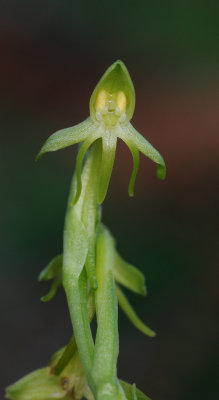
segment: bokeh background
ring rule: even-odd
[[[51,258],[62,250],[62,230],[68,191],[77,151],[74,147],[48,155],[36,164],[33,159],[46,138],[56,130],[79,123],[88,116],[89,97],[98,80],[107,67],[118,58],[123,60],[130,71],[136,90],[136,109],[133,119],[134,126],[162,153],[167,165],[167,179],[163,182],[157,180],[153,163],[142,156],[134,198],[128,198],[127,189],[132,163],[128,149],[120,142],[108,196],[105,202],[103,217],[117,239],[118,248],[123,257],[143,270],[147,278],[148,295],[146,299],[129,295],[141,318],[158,333],[155,339],[146,338],[132,326],[121,313],[119,317],[120,329],[120,353],[118,367],[120,377],[134,383],[154,400],[217,399],[216,308],[218,298],[216,281],[218,233],[218,216],[219,42],[219,3],[215,1],[113,1],[22,0],[18,1],[2,0],[0,4],[0,67],[1,201],[0,216],[1,270],[0,291],[1,313],[1,338],[0,385],[2,398],[5,386],[32,370],[45,365],[53,352],[67,342],[72,332],[64,295],[62,290],[51,303],[43,304],[39,299],[49,287],[36,281],[38,274]]]

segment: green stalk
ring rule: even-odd
[[[73,334],[61,357],[55,367],[54,372],[55,375],[60,375],[60,374],[64,369],[77,351],[77,347],[76,342],[74,335]],[[87,306],[88,310],[88,314],[90,322],[91,322],[94,316],[95,312],[94,294],[92,290],[93,289],[91,289],[88,296]]]
[[[113,274],[114,256],[114,242],[109,232],[102,226],[97,240],[96,261],[96,268],[98,287],[95,293],[97,324],[97,329],[94,353],[92,372],[95,388],[95,392],[97,400],[114,400],[118,398],[117,364],[118,350],[118,305]]]
[[[65,283],[64,285],[67,297],[68,304],[72,323],[74,327],[74,334],[77,346],[84,370],[88,380],[89,384],[92,389],[92,380],[90,372],[92,364],[94,346],[90,326],[87,309],[87,278],[85,269],[84,268],[81,274],[77,283],[72,283],[71,279],[69,279],[69,283]]]
[[[95,262],[91,263],[87,262],[89,254],[93,252],[95,261],[95,250],[94,246],[95,240],[95,236],[97,201],[97,196],[99,185],[98,179],[99,173],[99,167],[101,160],[101,144],[97,140],[93,145],[83,169],[82,178],[82,190],[78,201],[74,205],[74,200],[77,187],[75,176],[73,179],[70,191],[65,223],[63,246],[63,284],[66,294],[77,347],[88,382],[92,390],[93,382],[91,374],[92,363],[93,361],[94,345],[91,331],[87,305],[87,277],[92,282],[96,281]]]

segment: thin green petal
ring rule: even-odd
[[[121,127],[121,131],[119,137],[126,142],[126,140],[130,142],[135,148],[141,152],[146,156],[153,161],[158,164],[157,171],[157,177],[160,179],[165,179],[166,173],[166,168],[165,163],[162,157],[158,151],[138,132],[135,129],[131,124],[131,123],[126,124],[128,125],[122,126]]]
[[[60,254],[52,259],[48,265],[41,271],[38,277],[38,280],[41,281],[53,279],[54,277],[59,276],[61,275],[63,258],[62,255],[63,254]]]
[[[147,325],[142,322],[130,304],[128,300],[122,291],[117,285],[116,287],[116,291],[118,299],[119,304],[122,309],[127,316],[136,328],[140,330],[143,333],[151,337],[153,337],[157,334],[152,330],[147,326]]]
[[[133,161],[133,167],[132,174],[130,179],[129,186],[128,190],[129,196],[133,197],[134,195],[134,188],[136,177],[138,172],[139,166],[140,161],[139,152],[133,144],[123,133],[123,130],[122,132],[122,139],[126,144],[129,148],[130,151],[132,155]],[[121,132],[121,129],[118,131]]]
[[[146,294],[145,278],[142,272],[135,267],[123,260],[120,256],[117,251],[115,251],[114,268],[114,276],[117,282],[136,293],[145,296]]]
[[[135,104],[135,92],[133,84],[131,78],[127,69],[123,62],[118,60],[112,64],[105,72],[98,83],[93,92],[90,101],[90,114],[94,121],[95,120],[96,106],[97,97],[99,93],[103,90],[111,94],[121,91],[125,94],[127,100],[126,115],[128,120],[131,119],[134,112]]]
[[[77,190],[74,201],[74,204],[76,204],[80,196],[82,188],[81,178],[81,174],[84,157],[88,149],[92,144],[92,143],[100,137],[100,135],[99,131],[97,132],[96,132],[87,138],[83,144],[81,146],[78,153],[76,161],[76,172],[77,186]]]
[[[112,171],[115,158],[115,155],[117,140],[116,136],[110,134],[110,133],[106,135],[108,136],[103,136],[102,141],[102,158],[100,174],[100,181],[99,188],[98,203],[101,204],[104,200],[107,192]]]
[[[139,151],[137,150],[133,147],[129,146],[129,148],[132,154],[133,160],[133,169],[129,184],[129,186],[128,190],[129,196],[133,197],[134,195],[134,188],[135,182],[139,167],[140,159],[139,155]]]
[[[59,150],[80,142],[84,141],[88,136],[94,132],[96,128],[94,123],[89,116],[86,120],[72,127],[64,129],[58,131],[53,134],[48,138],[35,159],[38,160],[44,153]]]
[[[127,399],[128,400],[133,400],[133,385],[130,384],[122,380],[119,380],[120,383],[126,395]],[[137,400],[149,400],[151,399],[144,394],[137,388],[136,387],[134,388]]]
[[[53,282],[49,291],[48,294],[41,297],[41,301],[46,302],[47,302],[53,299],[61,283],[60,279],[55,279]]]

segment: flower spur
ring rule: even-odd
[[[84,121],[72,127],[60,130],[51,135],[46,141],[38,155],[37,159],[47,152],[55,151],[72,145],[78,143],[82,143],[77,156],[76,165],[77,189],[74,201],[75,204],[80,196],[82,186],[81,181],[81,173],[84,157],[89,147],[98,139],[102,140],[100,177],[98,195],[98,204],[102,203],[106,195],[113,167],[117,142],[117,138],[123,140],[130,149],[133,159],[133,169],[129,184],[129,195],[133,197],[134,191],[134,185],[139,166],[139,152],[141,152],[157,164],[157,177],[161,179],[165,179],[166,170],[164,160],[158,151],[140,134],[135,129],[130,122],[134,112],[135,104],[135,92],[133,84],[128,71],[123,62],[118,60],[108,68],[100,80],[93,92],[90,101],[90,116]]]

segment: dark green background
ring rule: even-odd
[[[54,351],[66,343],[72,332],[63,292],[52,303],[40,304],[39,297],[47,291],[46,284],[37,284],[37,275],[47,262],[62,249],[62,229],[68,190],[75,160],[76,148],[71,148],[46,156],[36,165],[34,158],[45,139],[56,130],[76,124],[87,117],[89,97],[98,80],[107,67],[118,58],[125,62],[133,79],[137,101],[133,124],[162,154],[167,164],[167,179],[163,182],[156,180],[154,163],[142,157],[134,198],[128,198],[127,189],[131,168],[131,157],[125,146],[119,143],[115,165],[108,196],[105,202],[103,217],[117,239],[118,248],[123,257],[143,270],[147,276],[148,295],[146,299],[129,295],[140,315],[158,334],[155,340],[145,337],[131,326],[124,316],[120,314],[120,352],[118,371],[120,377],[136,384],[155,400],[200,400],[217,398],[216,375],[216,308],[217,300],[216,269],[218,265],[218,137],[219,117],[218,113],[219,87],[219,9],[217,1],[174,1],[109,1],[7,1],[0,2],[0,56],[1,209],[1,270],[0,296],[1,306],[1,345],[0,378],[2,394],[5,386],[31,370],[45,365]]]

